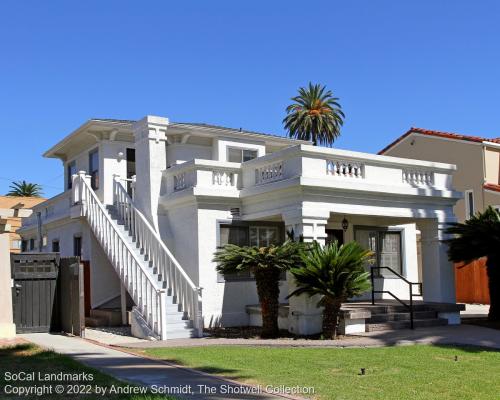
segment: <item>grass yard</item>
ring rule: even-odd
[[[88,389],[85,385],[104,387],[109,388],[113,385],[123,387],[128,385],[96,370],[85,366],[66,356],[57,354],[51,351],[47,351],[31,344],[22,344],[11,347],[0,348],[0,398],[47,399],[69,399],[88,400],[112,398],[130,400],[151,400],[168,399],[163,396],[139,395],[109,395],[101,396],[97,394],[71,394],[65,393],[61,395],[54,394],[47,394],[40,396],[35,394],[26,396],[14,394],[6,394],[7,385],[26,388],[35,386],[50,385],[54,387],[59,384],[67,386],[75,383],[82,386],[82,391],[86,392]],[[52,380],[48,383],[39,380],[31,381],[8,381],[5,373],[18,373],[22,371],[28,373],[34,372],[38,378],[38,371],[42,374],[49,373],[80,373],[85,372],[93,375],[93,381],[83,381],[73,382]]]
[[[373,348],[287,348],[224,346],[149,349],[139,351],[144,354],[249,383],[295,386],[314,386],[316,398],[341,400],[378,399],[420,399],[424,400],[435,399],[500,399],[500,352],[477,348],[415,345],[411,346]],[[366,375],[360,375],[360,368],[366,368]]]

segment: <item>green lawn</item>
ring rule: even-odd
[[[85,366],[68,357],[49,351],[44,350],[32,344],[22,344],[17,346],[0,348],[0,399],[9,398],[22,399],[69,399],[88,400],[112,398],[130,400],[151,400],[168,399],[164,396],[138,395],[127,395],[101,396],[97,394],[64,394],[60,395],[52,394],[22,396],[17,394],[6,394],[7,390],[12,391],[8,386],[19,388],[37,387],[41,387],[45,384],[53,387],[55,392],[55,385],[64,384],[67,392],[67,386],[74,383],[78,384],[85,393],[88,389],[87,385],[91,385],[92,389],[96,386],[109,388],[113,385],[123,387],[128,385],[96,370]],[[80,373],[85,372],[93,375],[93,381],[77,381],[73,382],[53,380],[49,382],[44,382],[37,379],[33,381],[12,381],[6,374],[18,373],[22,371],[26,373],[35,373],[35,377],[38,378],[38,373]],[[167,398],[173,400],[172,396]]]
[[[311,386],[315,388],[316,398],[345,400],[374,399],[420,399],[424,400],[435,399],[500,399],[500,352],[477,348],[455,347],[445,347],[416,345],[412,346],[376,348],[287,348],[220,346],[150,349],[140,351],[145,354],[221,375],[245,382],[289,386]],[[366,368],[366,375],[360,376],[360,368]]]

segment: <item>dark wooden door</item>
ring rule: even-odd
[[[12,289],[14,321],[16,325],[16,333],[39,332],[47,332],[58,329],[58,300],[57,289],[59,269],[59,256],[52,254],[12,254],[11,259],[12,273],[14,284]]]
[[[456,301],[460,303],[467,303],[490,304],[490,301],[488,285],[488,279],[485,265],[486,260],[484,258],[470,263],[464,266],[461,264],[455,264],[456,290]]]

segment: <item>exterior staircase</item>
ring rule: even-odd
[[[410,314],[407,308],[401,305],[376,305],[368,307],[372,315],[365,320],[366,332],[402,329],[410,329]],[[413,306],[414,308],[414,328],[441,326],[448,325],[447,319],[439,318],[437,310],[430,305],[421,304],[417,304]]]
[[[143,262],[143,269],[148,270],[151,274],[159,283],[161,287],[167,291],[166,298],[166,317],[167,338],[170,339],[196,337],[196,332],[193,326],[193,321],[188,316],[187,312],[183,311],[181,306],[172,295],[172,291],[168,288],[168,284],[159,267],[155,264],[153,260],[150,260],[144,248],[141,248],[130,229],[121,218],[116,206],[107,204],[106,208],[111,218],[126,239],[138,258]]]
[[[91,229],[117,273],[135,305],[132,310],[131,318],[144,334],[144,336],[163,340],[201,336],[203,327],[201,316],[201,296],[200,289],[196,287],[174,257],[158,234],[144,216],[137,208],[125,189],[117,178],[114,182],[113,192],[114,196],[114,205],[103,205],[91,187],[89,176],[81,173],[73,176],[73,203],[76,207],[75,216],[85,217]],[[106,319],[101,315],[91,315],[95,323]]]

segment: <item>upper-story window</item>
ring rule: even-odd
[[[471,218],[474,214],[475,210],[474,204],[474,200],[473,191],[471,190],[466,190],[465,193],[466,218],[467,220]]]
[[[99,156],[98,149],[94,149],[96,150],[92,150],[89,154],[89,174],[91,177],[91,185],[92,189],[96,190],[99,189]]]
[[[67,164],[67,184],[66,186],[68,190],[72,188],[72,177],[75,173],[76,175],[76,162],[74,161],[72,161]]]
[[[227,151],[227,161],[239,163],[251,160],[255,158],[257,158],[258,152],[257,154],[257,150],[244,149],[238,148],[228,148]]]

